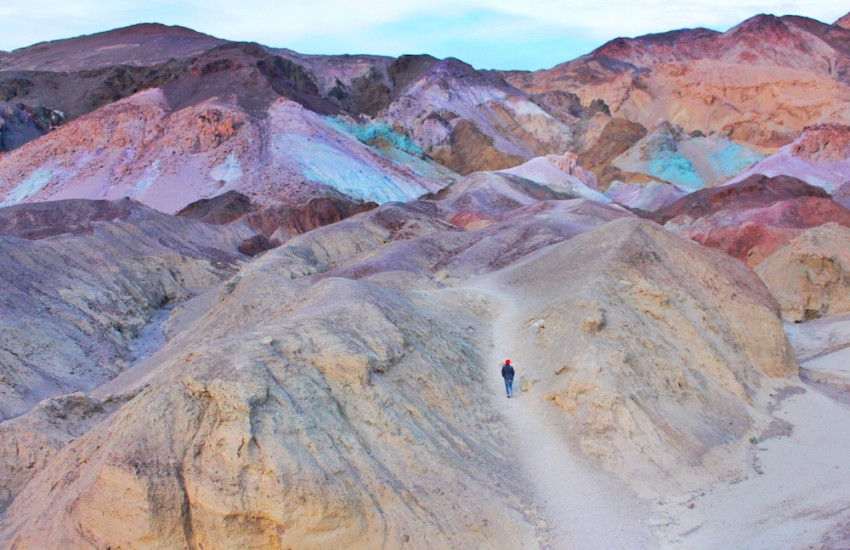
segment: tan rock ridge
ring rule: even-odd
[[[522,486],[509,476],[498,428],[482,394],[481,352],[469,343],[469,336],[482,330],[486,300],[459,291],[444,296],[393,292],[369,284],[327,278],[294,298],[278,291],[274,317],[246,315],[241,326],[256,334],[217,332],[216,347],[194,352],[174,341],[170,360],[160,368],[165,376],[58,456],[54,464],[78,473],[53,480],[54,469],[44,470],[20,494],[2,520],[8,544],[108,545],[177,547],[189,544],[222,548],[312,546],[316,547],[387,548],[479,545],[489,540],[524,548],[535,548],[534,529],[523,516]],[[25,509],[53,525],[46,532],[14,519]],[[59,482],[52,491],[59,506],[45,505],[35,486]],[[243,309],[231,301],[245,294],[224,295],[220,308]],[[75,466],[82,448],[88,464]],[[280,260],[266,256],[260,262],[277,264]],[[155,419],[146,410],[162,411]]]
[[[682,240],[649,222],[624,217],[520,261],[488,278],[487,288],[506,288],[514,311],[506,333],[516,335],[516,355],[522,354],[549,401],[562,412],[552,421],[564,431],[573,445],[646,495],[665,483],[689,485],[719,447],[730,445],[757,426],[765,427],[764,405],[748,406],[768,380],[796,374],[796,360],[781,328],[778,305],[758,278],[740,263],[724,255]],[[538,415],[552,406],[539,404]],[[753,330],[765,331],[752,339]]]
[[[772,254],[756,267],[756,272],[781,304],[783,317],[789,321],[798,322],[850,312],[850,302],[847,290],[849,278],[847,272],[850,267],[850,230],[835,223],[827,223],[806,231]]]

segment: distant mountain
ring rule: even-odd
[[[720,133],[735,141],[770,152],[798,137],[804,126],[819,122],[850,123],[850,30],[801,17],[758,15],[723,33],[702,29],[683,30],[634,38],[617,38],[587,55],[548,70],[510,75],[508,81],[519,88],[536,94],[560,90],[576,93],[585,104],[596,98],[605,101],[614,116],[624,117],[650,127],[662,119],[681,126],[685,132]]]
[[[459,174],[514,167],[536,157],[574,152],[583,166],[594,173],[602,191],[615,181],[633,184],[670,183],[688,191],[723,182],[760,157],[797,138],[805,126],[820,122],[850,122],[850,29],[797,17],[757,16],[724,33],[697,28],[610,42],[588,55],[546,71],[518,73],[478,71],[457,59],[439,60],[429,56],[319,56],[218,39],[180,27],[144,24],[92,35],[39,44],[2,55],[0,65],[0,148],[21,150],[0,158],[0,197],[4,204],[52,198],[111,198],[128,196],[173,213],[192,202],[232,190],[247,194],[257,203],[301,204],[331,191],[342,193],[350,202],[404,200],[438,189]],[[148,138],[131,130],[137,106],[131,96],[144,91],[161,107]],[[679,129],[672,153],[648,136],[660,123]],[[209,157],[208,146],[187,147],[200,127],[212,132],[216,158]],[[314,150],[329,159],[319,170],[308,159]],[[132,150],[109,137],[115,133],[135,139]],[[286,121],[297,112],[301,125],[267,124],[272,120]],[[221,122],[209,111],[211,104],[230,113]],[[169,177],[191,182],[176,193]],[[691,157],[705,154],[717,159],[707,164]],[[106,128],[92,127],[92,120],[108,121]],[[31,143],[34,138],[50,133],[53,138]],[[166,195],[156,190],[162,185],[172,190]],[[231,135],[243,136],[222,147]]]

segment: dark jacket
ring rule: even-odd
[[[504,364],[502,368],[501,373],[504,379],[513,379],[514,377],[514,370],[512,366],[508,364]]]

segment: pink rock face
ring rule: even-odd
[[[708,246],[720,249],[752,266],[756,265],[776,250],[808,228],[831,222],[850,227],[850,211],[837,203],[824,191],[791,177],[769,177],[757,175],[737,184],[698,191],[684,197],[653,213],[650,217],[682,235]]]
[[[762,175],[753,175],[744,181],[731,185],[701,190],[690,194],[653,213],[652,220],[664,224],[671,221],[676,222],[683,218],[698,219],[725,209],[746,209],[762,207],[779,201],[808,196],[828,198],[828,194],[822,190],[809,185],[802,181],[792,177],[782,176],[772,178]]]

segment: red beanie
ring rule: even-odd
[[[505,362],[506,365],[509,365],[510,363],[510,359],[506,359]]]

